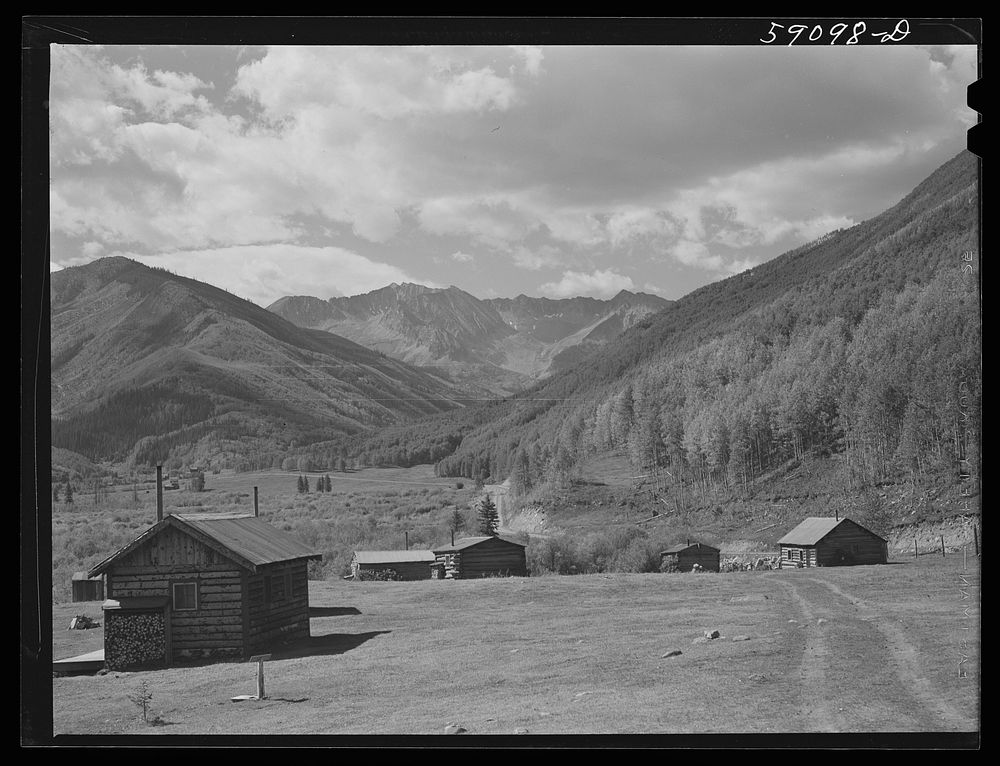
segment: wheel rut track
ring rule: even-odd
[[[871,623],[886,640],[894,672],[900,684],[914,704],[911,709],[921,709],[944,730],[969,730],[969,718],[947,701],[933,683],[925,677],[920,667],[917,648],[906,638],[904,630],[863,600],[846,592],[835,584],[818,578],[806,577],[808,581],[824,588],[856,609],[858,619]]]

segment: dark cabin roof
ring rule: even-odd
[[[478,536],[460,539],[452,545],[443,546],[434,549],[434,554],[460,551],[483,543],[490,540],[500,540],[506,543],[519,546],[523,548],[524,544],[502,536]]]
[[[719,549],[703,543],[697,542],[685,543],[677,544],[668,548],[661,552],[661,555],[676,554],[692,548],[705,548],[719,553]]]
[[[851,524],[880,539],[885,539],[847,518],[839,519],[828,517],[811,517],[805,519],[797,526],[777,541],[779,545],[815,545],[840,525],[847,523]]]
[[[90,570],[88,574],[92,577],[106,571],[116,560],[146,543],[169,526],[181,530],[252,572],[256,572],[258,566],[300,559],[316,559],[322,557],[288,534],[277,529],[258,517],[252,515],[216,513],[212,514],[171,514],[141,534],[131,542]]]

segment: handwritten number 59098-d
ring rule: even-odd
[[[761,43],[770,44],[779,40],[778,30],[784,30],[789,38],[787,45],[791,46],[797,43],[803,34],[808,30],[807,40],[814,43],[818,42],[827,36],[831,38],[828,44],[836,45],[850,28],[851,34],[842,40],[844,45],[855,45],[859,43],[862,37],[868,30],[866,22],[858,21],[851,26],[847,23],[839,22],[835,24],[827,31],[822,24],[816,24],[811,28],[807,25],[802,24],[784,25],[774,22],[770,22],[771,26],[764,38],[760,38]],[[895,26],[891,32],[870,32],[871,36],[879,39],[881,43],[892,42],[900,42],[910,34],[909,22],[905,19],[901,19]]]

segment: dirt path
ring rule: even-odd
[[[962,731],[975,729],[975,723],[947,701],[922,670],[917,649],[906,637],[903,628],[862,600],[823,578],[802,573],[797,573],[781,583],[789,592],[802,619],[799,629],[804,631],[805,646],[797,673],[802,685],[802,725],[806,730],[824,732],[896,731]],[[864,678],[859,695],[858,685],[850,680]]]
[[[918,652],[915,646],[907,640],[903,629],[859,598],[846,592],[835,584],[824,580],[808,578],[855,608],[859,619],[872,623],[885,639],[894,671],[901,687],[906,690],[908,698],[914,702],[940,726],[948,730],[964,730],[969,728],[968,717],[944,699],[942,694],[924,674],[920,666]]]
[[[816,623],[816,617],[808,601],[792,582],[782,580],[781,584],[787,587],[802,618],[801,622],[792,624],[797,629],[805,631],[805,647],[797,672],[803,694],[803,703],[800,707],[803,719],[801,728],[806,731],[827,732],[838,732],[847,730],[847,723],[831,699],[825,694],[814,694],[809,690],[822,690],[827,688],[826,676],[830,653],[824,630]]]

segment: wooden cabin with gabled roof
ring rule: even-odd
[[[527,576],[526,553],[526,545],[501,536],[478,536],[461,539],[449,545],[433,550],[436,560],[432,565],[439,579],[462,579],[510,576]]]
[[[798,568],[849,565],[884,564],[888,561],[887,540],[848,518],[811,517],[805,519],[778,541],[781,568]]]
[[[433,551],[427,550],[406,550],[372,551],[355,551],[351,563],[351,575],[356,581],[385,579],[400,580],[411,580],[430,579],[432,575],[430,565],[436,560]]]
[[[687,541],[670,547],[660,553],[661,559],[661,571],[670,571],[689,572],[693,570],[696,563],[701,570],[718,572],[720,568],[720,549],[703,543]]]
[[[104,603],[105,665],[111,669],[170,665],[181,660],[211,657],[245,659],[276,644],[309,637],[307,563],[322,556],[253,514],[170,514],[88,572],[89,577],[105,575],[107,599]]]

